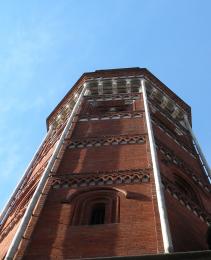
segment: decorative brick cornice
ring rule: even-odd
[[[11,203],[10,214],[12,213],[14,209],[16,209],[21,202],[25,193],[29,190],[35,185],[37,184],[40,178],[40,177],[44,171],[47,165],[48,161],[46,161],[44,165],[35,172],[34,172],[32,177],[28,180],[18,193],[15,198],[13,202]]]
[[[49,126],[56,118],[61,111],[65,109],[68,104],[68,106],[73,102],[70,100],[74,100],[74,97],[75,93],[79,92],[82,85],[82,84],[91,80],[100,80],[111,79],[109,80],[116,79],[120,79],[124,78],[127,79],[134,78],[135,81],[136,78],[144,77],[149,83],[153,85],[153,87],[160,89],[163,93],[167,94],[172,100],[176,101],[178,105],[182,107],[189,115],[190,118],[191,108],[173,92],[166,86],[157,78],[150,72],[147,69],[143,68],[124,68],[122,69],[102,70],[98,70],[94,72],[84,73],[70,90],[61,101],[49,116],[47,119],[47,125]]]
[[[80,115],[78,119],[79,122],[86,121],[90,121],[107,120],[112,120],[125,119],[142,118],[143,118],[143,111],[132,111],[128,112],[127,111],[123,112],[109,112],[101,114],[97,114],[93,115],[94,114],[84,115]]]
[[[79,116],[78,121],[99,120],[117,119],[126,118],[130,118],[143,117],[142,111],[134,111],[132,112],[109,112],[102,115],[103,114],[97,115],[77,115],[75,116]],[[141,97],[140,93],[131,93],[129,94],[123,94],[95,96],[84,96],[84,99],[90,102],[106,101],[113,100],[125,100],[125,102],[129,102],[135,100],[140,99]],[[70,114],[75,103],[75,101],[73,97],[71,97],[71,98],[68,102],[64,107],[60,108],[58,116],[56,116],[51,119],[51,123],[55,129],[64,127],[68,117]],[[76,96],[75,99],[77,98]]]
[[[114,101],[121,100],[134,100],[141,99],[142,96],[141,93],[131,93],[129,94],[121,94],[103,95],[89,96],[85,96],[85,100],[90,101],[88,102],[99,101],[107,101],[116,100]]]
[[[80,174],[70,173],[72,174],[54,175],[53,177],[52,184],[52,188],[56,189],[63,188],[82,188],[92,186],[98,186],[115,185],[132,184],[149,182],[150,180],[150,169],[129,169],[127,170],[118,170],[107,172],[88,173]]]
[[[183,160],[180,157],[176,156],[174,152],[168,148],[163,144],[160,141],[156,140],[156,145],[159,150],[163,156],[165,158],[161,159],[162,163],[167,164],[165,165],[172,164],[176,166],[182,170],[184,172],[188,174],[197,185],[199,187],[200,187],[203,192],[210,194],[210,189],[208,185],[203,182],[200,178],[196,176],[196,172],[192,169],[190,165],[189,165]]]
[[[152,121],[155,126],[156,126],[167,135],[172,139],[173,139],[175,143],[181,147],[184,151],[188,152],[191,156],[192,157],[196,159],[197,157],[195,153],[194,155],[193,148],[187,145],[180,139],[179,138],[177,134],[170,130],[159,120],[154,116],[152,116]]]
[[[149,100],[151,110],[153,111],[157,111],[174,125],[178,127],[183,133],[183,134],[187,134],[188,132],[188,130],[180,123],[179,122],[179,121],[174,119],[166,110],[162,109],[159,105],[154,102],[151,101],[153,100]]]
[[[115,145],[134,144],[142,144],[146,142],[146,135],[119,135],[117,136],[108,136],[96,137],[92,137],[84,139],[75,140],[71,140],[69,144],[68,143],[68,148],[71,149],[75,148],[94,147],[106,146]]]
[[[22,217],[23,216],[26,209],[27,204],[25,207],[15,214],[14,218],[12,218],[10,222],[0,230],[0,243],[7,235],[14,227]]]
[[[169,180],[163,176],[162,175],[162,180],[165,190],[170,194],[177,200],[178,200],[181,205],[185,207],[201,220],[205,222],[210,223],[211,219],[211,215],[206,211],[202,205],[199,205],[195,203],[192,199],[188,197],[183,193],[179,190],[177,186]]]

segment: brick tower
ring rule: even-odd
[[[70,259],[121,256],[130,256],[155,255],[165,253],[206,250],[207,246],[205,236],[211,212],[209,174],[209,168],[191,129],[191,111],[190,107],[146,69],[136,68],[101,70],[89,73],[84,73],[47,119],[47,134],[3,211],[1,215],[0,240],[0,259]]]

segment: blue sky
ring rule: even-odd
[[[38,1],[0,1],[0,136],[0,209],[2,208],[19,179],[46,132],[45,120],[52,110],[83,72],[101,69],[124,67],[146,67],[156,76],[189,104],[192,108],[194,130],[210,164],[211,162],[211,123],[210,116],[211,74],[211,14],[211,1],[206,0],[92,0],[56,1],[52,0]]]

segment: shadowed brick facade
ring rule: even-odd
[[[79,97],[82,89],[86,88],[77,110],[73,116],[73,120],[53,165],[48,173],[48,178],[38,200],[16,251],[15,259],[68,259],[123,256],[157,255],[165,252],[160,211],[157,198],[158,189],[155,182],[148,128],[141,81],[145,82],[149,109],[160,173],[162,181],[163,204],[167,213],[167,220],[166,225],[170,227],[170,234],[174,252],[206,250],[207,246],[205,236],[211,211],[210,196],[210,185],[206,173],[187,127],[184,122],[185,113],[191,122],[191,108],[147,70],[138,68],[130,69],[102,70],[83,74],[47,119],[47,127],[50,132],[37,154],[18,193],[14,198],[0,229],[0,255],[2,259],[6,254],[19,224],[41,177],[48,167],[49,162],[62,135],[64,128]]]

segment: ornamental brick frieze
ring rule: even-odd
[[[6,226],[3,227],[5,228],[1,228],[0,233],[0,242],[2,241],[13,228],[18,222],[22,217],[23,216],[26,209],[27,205],[25,207],[15,214],[15,215],[11,220]]]
[[[171,99],[165,94],[161,91],[156,88],[153,88],[151,92],[148,96],[148,99],[155,105],[159,107],[159,110],[162,110],[170,117],[177,120],[183,120],[184,115],[186,112],[179,106],[177,104],[174,100]]]
[[[194,155],[193,151],[192,147],[191,147],[187,145],[180,139],[179,138],[177,134],[170,130],[162,123],[155,117],[153,115],[151,122],[155,125],[163,132],[169,137],[174,140],[174,142],[178,144],[184,151],[188,152],[191,156],[192,157],[196,159],[197,158],[195,154]]]
[[[127,170],[119,170],[108,172],[87,173],[81,174],[71,174],[57,175],[53,176],[52,184],[52,188],[54,189],[67,188],[80,188],[92,186],[98,186],[115,185],[143,183],[149,182],[150,180],[150,169],[131,169]]]
[[[204,209],[203,205],[200,204],[195,202],[192,198],[188,197],[185,193],[181,192],[175,184],[163,176],[162,177],[162,182],[166,191],[174,197],[174,199],[178,200],[178,201],[181,205],[185,207],[196,216],[200,218],[200,220],[204,221],[205,222],[210,223],[211,219],[211,215]]]
[[[48,160],[38,171],[34,173],[32,177],[28,180],[28,182],[24,185],[23,186],[16,195],[13,202],[11,204],[11,212],[12,210],[12,209],[17,207],[17,206],[23,199],[24,194],[29,190],[30,190],[35,186],[36,186],[40,178],[46,167],[48,163]]]
[[[89,102],[101,101],[118,100],[124,100],[127,102],[139,99],[141,98],[141,95],[139,94],[132,93],[130,94],[122,94],[112,95],[92,96],[84,96],[84,100],[85,99]],[[63,126],[63,128],[75,104],[75,101],[73,100],[69,103],[71,103],[71,106],[68,102],[57,112],[57,116],[55,116],[52,120],[53,123],[52,124],[54,128],[57,128]],[[139,117],[141,117],[139,115],[135,114],[133,115],[125,115],[126,118]],[[114,115],[115,116],[110,115],[109,118],[102,118],[102,120],[111,119],[119,119]],[[87,121],[90,119],[91,120],[97,120],[92,117],[90,118],[88,118],[88,120],[83,120],[83,118],[80,118],[79,121]],[[100,117],[99,120],[101,119]]]
[[[141,88],[140,79],[136,78],[137,79],[121,78],[110,78],[104,79],[106,78],[103,78],[96,80],[97,79],[91,80],[86,81],[87,87],[86,95],[91,96],[111,95],[120,94],[139,93],[141,92]]]
[[[144,111],[134,111],[126,112],[128,111],[123,112],[123,111],[121,112],[108,112],[101,114],[91,115],[80,115],[78,119],[78,121],[90,121],[105,120],[109,120],[124,119],[139,118],[143,118]]]
[[[39,163],[43,160],[45,156],[49,153],[50,149],[52,149],[55,144],[59,139],[61,134],[64,127],[65,126],[61,126],[58,128],[53,130],[53,131],[50,135],[46,140],[37,156],[30,170],[29,176],[30,175]]]
[[[52,126],[57,127],[62,124],[63,124],[70,114],[82,89],[82,87],[80,87],[65,101],[63,105],[58,108],[55,112],[53,117],[48,121],[49,125],[54,125]],[[84,99],[88,100],[89,101],[99,101],[118,100],[133,100],[140,99],[141,97],[141,93],[137,93],[139,92],[139,86],[136,92],[136,88],[134,88],[134,92],[128,93],[107,94],[105,92],[103,95],[99,95],[98,90],[96,94],[96,95],[91,94],[90,96],[89,91],[85,93]]]
[[[162,163],[163,163],[167,165],[172,164],[176,166],[189,175],[192,179],[202,190],[204,192],[210,193],[210,188],[205,184],[203,182],[200,178],[196,176],[196,172],[184,161],[179,157],[175,155],[175,153],[164,145],[157,141],[156,139],[156,146],[163,156],[162,160],[161,158]]]
[[[10,217],[12,217],[9,222],[4,222],[4,225],[0,226],[0,242],[13,228],[16,224],[22,217],[24,214],[28,204],[36,188],[40,178],[40,174],[41,174],[45,167],[43,167],[41,172],[39,169],[39,176],[37,175],[33,177],[30,181],[31,182],[26,184],[28,185],[26,186],[22,189],[20,191],[15,198],[16,199],[12,202],[11,207],[9,214]]]
[[[54,113],[49,116],[48,124],[49,126],[52,125],[55,127],[59,126],[62,122],[63,123],[66,118],[68,118],[68,117],[72,111],[73,108],[79,95],[80,95],[82,89],[82,85],[81,85],[73,92],[71,94],[65,101],[65,102],[54,111]]]
[[[26,178],[23,184],[22,185],[22,186],[18,192],[15,197],[15,199],[18,199],[25,190],[32,185],[33,182],[37,179],[38,179],[45,169],[48,163],[48,161],[47,161],[36,171],[34,171],[35,167],[40,163],[36,162],[32,169],[30,170],[28,178]],[[11,204],[13,205],[13,204],[15,201]],[[33,176],[32,174],[33,172]]]
[[[25,181],[20,189],[16,195],[11,203],[9,213],[10,217],[13,213],[15,220],[19,214],[20,216],[19,211],[23,212],[22,211],[21,205],[27,206],[27,203],[26,203],[31,197],[36,187],[41,175],[45,169],[47,165],[48,162],[47,162],[30,178],[29,178],[27,182]],[[1,227],[0,225],[0,231],[4,232],[5,228],[3,224]],[[13,223],[12,219],[11,222],[12,223]],[[17,221],[13,222],[16,223],[16,222]]]
[[[25,189],[25,194],[22,193],[22,196],[18,198],[20,199],[14,203],[11,207],[12,207],[10,213],[11,218],[8,223],[7,220],[0,228],[0,241],[12,230],[15,225],[21,218],[24,214],[28,204],[36,188],[38,181],[36,181],[30,189],[26,192],[26,190]]]
[[[188,130],[184,127],[185,126],[181,124],[179,120],[175,120],[171,115],[172,114],[170,114],[156,104],[149,100],[148,102],[149,102],[151,110],[153,113],[158,112],[168,120],[174,125],[178,127],[183,134],[186,135],[188,134]]]
[[[120,100],[134,100],[141,99],[142,95],[138,93],[134,94],[136,93],[133,93],[129,94],[121,94],[105,95],[107,94],[103,95],[89,96],[85,96],[85,99],[89,102],[99,101],[103,101]]]
[[[16,212],[20,210],[26,203],[31,197],[38,183],[39,179],[40,178],[32,178],[34,179],[30,180],[30,185],[28,185],[21,190],[21,191],[13,202],[14,203],[11,203],[10,215],[14,212]]]
[[[106,136],[89,138],[77,140],[71,140],[71,141],[68,146],[69,149],[77,148],[92,147],[106,146],[115,145],[134,144],[142,144],[146,142],[146,135],[120,135],[116,136]]]

